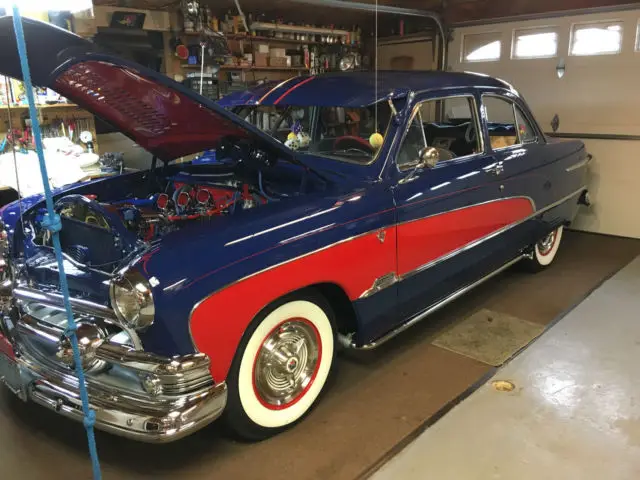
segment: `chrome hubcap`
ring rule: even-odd
[[[555,243],[556,235],[556,231],[553,231],[544,238],[538,242],[538,250],[541,255],[547,255],[552,249]]]
[[[256,393],[264,403],[277,407],[285,405],[293,401],[306,391],[312,382],[319,365],[320,355],[320,342],[317,331],[310,323],[300,320],[290,320],[277,327],[264,341],[257,356],[254,367],[254,385]]]

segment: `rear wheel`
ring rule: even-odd
[[[529,268],[533,271],[539,271],[550,265],[554,260],[561,242],[563,231],[563,226],[558,227],[536,243],[533,248],[532,257],[528,262]]]
[[[256,317],[244,337],[232,366],[227,382],[229,390],[228,403],[225,415],[228,427],[240,437],[250,440],[259,440],[278,433],[300,420],[314,405],[328,378],[334,360],[334,332],[331,319],[332,315],[331,309],[321,297],[308,295],[291,298],[276,305]]]

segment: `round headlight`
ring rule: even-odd
[[[153,323],[155,312],[153,297],[151,287],[147,279],[136,270],[130,270],[112,280],[110,288],[110,297],[113,310],[120,321],[126,326],[138,330],[146,328]]]

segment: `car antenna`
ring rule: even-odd
[[[378,131],[379,127],[378,122],[378,52],[378,0],[375,0],[375,10],[374,33],[374,56],[375,60],[374,67],[374,131],[369,138],[369,142],[376,150],[381,147],[384,140],[382,134]]]

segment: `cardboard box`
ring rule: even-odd
[[[285,57],[286,53],[286,49],[284,48],[270,48],[269,51],[269,56],[273,58],[276,57]]]
[[[254,54],[256,53],[260,53],[269,54],[269,46],[266,44],[256,44],[258,45],[254,45]]]
[[[273,67],[286,67],[287,65],[287,58],[285,57],[269,57],[269,65]]]
[[[255,66],[260,67],[264,67],[268,66],[268,54],[264,53],[254,53],[254,62]]]

